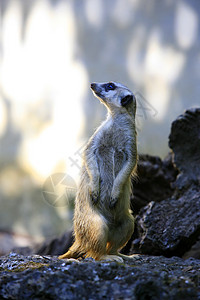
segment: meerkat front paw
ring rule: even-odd
[[[110,209],[114,209],[115,208],[118,201],[118,198],[114,198],[112,197],[110,198],[109,207]]]
[[[99,181],[99,180],[95,182],[97,183],[91,183],[90,185],[90,189],[89,187],[90,192],[91,200],[93,204],[97,204],[99,200]]]
[[[109,207],[112,209],[113,207],[114,209],[119,199],[120,195],[120,191],[117,190],[119,189],[115,189],[113,188],[110,199]]]
[[[92,203],[96,205],[98,203],[99,199],[99,192],[97,191],[91,191],[90,196],[91,194],[91,199]]]

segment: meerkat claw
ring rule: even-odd
[[[124,263],[124,262],[123,258],[117,255],[105,255],[101,257],[100,260],[100,261],[105,262],[114,262],[112,261],[120,263]]]

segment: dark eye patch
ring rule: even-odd
[[[116,87],[114,83],[110,82],[111,83],[104,84],[104,88],[106,92],[110,91],[111,90],[115,90]]]

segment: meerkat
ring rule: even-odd
[[[96,97],[106,106],[108,113],[106,119],[91,137],[84,152],[80,183],[75,202],[74,223],[74,230],[75,242],[67,252],[59,257],[59,259],[85,257],[91,257],[97,260],[105,260],[123,262],[124,255],[117,252],[126,245],[134,230],[134,218],[131,213],[130,206],[131,182],[131,175],[136,175],[137,159],[137,147],[135,117],[136,111],[136,99],[132,92],[126,87],[121,84],[114,82],[106,83],[91,83],[91,89]]]

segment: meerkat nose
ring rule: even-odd
[[[92,90],[95,89],[96,84],[95,83],[91,83],[91,88]]]

